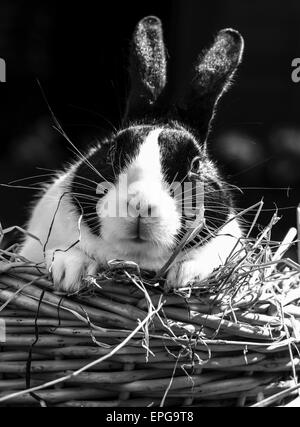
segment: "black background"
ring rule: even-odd
[[[51,116],[38,84],[39,80],[56,115],[74,143],[83,150],[94,138],[103,136],[114,126],[119,126],[126,95],[129,88],[127,74],[127,56],[131,35],[137,21],[145,15],[155,14],[164,21],[165,37],[168,47],[170,68],[169,73],[170,86],[175,92],[184,90],[187,74],[198,53],[210,44],[219,29],[229,27],[239,30],[245,38],[246,47],[244,59],[232,89],[223,99],[210,141],[210,151],[231,182],[244,188],[244,195],[238,197],[239,204],[246,207],[265,197],[265,209],[272,209],[277,205],[283,218],[275,236],[280,238],[295,224],[300,184],[300,119],[299,115],[300,85],[291,82],[292,60],[300,55],[300,2],[296,0],[278,1],[245,1],[231,0],[203,2],[196,0],[109,1],[88,2],[16,1],[0,0],[0,56],[7,62],[7,83],[0,84],[0,183],[46,173],[36,168],[57,169],[72,157],[68,145],[52,127]],[[4,227],[23,224],[28,216],[28,204],[34,194],[33,190],[0,188],[0,219]],[[34,184],[47,178],[43,177],[19,183],[23,185]],[[264,224],[269,220],[272,212],[267,211],[261,220]]]

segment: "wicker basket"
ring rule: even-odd
[[[232,297],[228,300],[223,293],[205,289],[188,295],[164,294],[155,282],[138,274],[129,268],[117,268],[91,279],[87,292],[67,297],[53,293],[53,286],[44,270],[21,263],[6,263],[2,269],[0,280],[0,302],[2,333],[5,322],[6,333],[0,345],[0,405],[51,406],[90,406],[107,407],[130,406],[237,406],[297,405],[296,373],[300,366],[299,356],[300,308],[297,304],[300,298],[300,290],[294,289],[285,295],[285,301],[273,294],[245,293],[242,298]]]

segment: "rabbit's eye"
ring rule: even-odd
[[[201,165],[201,161],[200,157],[195,157],[192,161],[190,171],[191,172],[195,174],[199,174],[200,172]]]
[[[175,199],[175,190],[172,188],[169,189],[169,194],[171,198]]]

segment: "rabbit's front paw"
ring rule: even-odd
[[[50,250],[46,251],[46,261],[47,269],[51,272],[55,288],[59,290],[71,293],[78,291],[83,285],[83,278],[90,275],[95,275],[98,268],[98,264],[81,251],[74,248],[64,252]]]
[[[207,265],[196,259],[189,259],[191,260],[186,260],[176,263],[170,270],[167,276],[167,283],[166,285],[167,289],[179,289],[188,287],[196,281],[200,281],[206,279],[212,272],[214,268]]]

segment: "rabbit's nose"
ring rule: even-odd
[[[158,216],[158,208],[155,204],[139,200],[137,200],[131,199],[127,204],[129,217],[130,216],[132,216],[140,219],[145,218],[155,217]]]
[[[145,206],[142,206],[140,209],[140,217],[143,218],[157,217],[158,215],[158,207],[153,204],[149,204]]]

